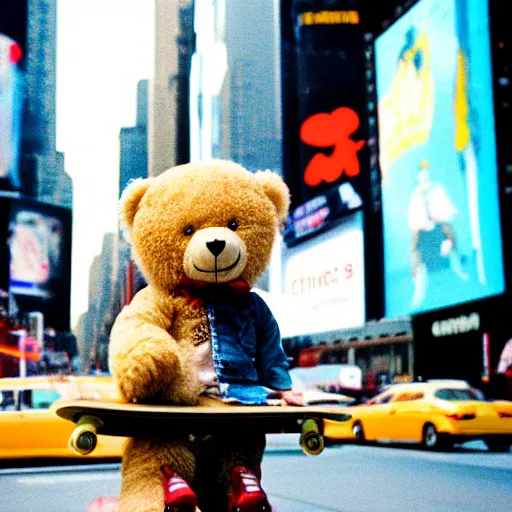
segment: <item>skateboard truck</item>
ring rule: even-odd
[[[319,426],[315,420],[310,418],[303,421],[302,426],[302,432],[300,438],[300,445],[304,452],[309,455],[319,455],[323,451],[325,446],[324,439],[320,432]]]
[[[97,442],[97,429],[103,425],[103,422],[94,416],[84,415],[79,419],[75,428],[69,439],[68,446],[77,453],[84,456],[92,452],[96,448]]]

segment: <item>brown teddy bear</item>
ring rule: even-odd
[[[263,404],[274,395],[294,404],[287,362],[276,322],[263,300],[249,289],[268,265],[276,232],[288,215],[289,191],[279,176],[269,171],[250,173],[239,165],[226,161],[212,161],[178,166],[155,178],[134,180],[125,190],[120,201],[121,222],[132,245],[132,253],[148,284],[118,316],[111,331],[110,368],[123,398],[128,402],[218,405],[220,400],[245,404]],[[260,484],[260,467],[265,444],[264,434],[249,436],[241,432],[197,438],[172,434],[156,440],[149,431],[146,438],[129,439],[124,452],[119,512],[135,512],[192,511],[198,506],[202,512],[271,510]]]

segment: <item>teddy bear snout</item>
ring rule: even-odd
[[[216,257],[217,257],[221,254],[224,249],[227,243],[223,240],[219,240],[215,239],[215,240],[210,242],[206,242],[206,245],[209,251]]]
[[[192,279],[208,282],[226,282],[240,277],[246,267],[247,259],[247,249],[243,241],[238,234],[227,228],[221,227],[210,227],[197,230],[188,243],[185,253],[184,262],[185,275]]]

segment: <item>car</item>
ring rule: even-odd
[[[75,425],[58,417],[54,412],[49,410],[51,404],[58,400],[70,400],[83,399],[92,400],[117,398],[117,392],[111,378],[107,377],[77,376],[39,376],[22,378],[0,378],[0,392],[2,400],[0,404],[0,459],[43,458],[65,458],[80,457],[68,447],[68,440]],[[100,458],[120,458],[125,438],[116,437],[98,436],[98,447],[87,457]]]
[[[356,398],[339,393],[327,392],[321,389],[318,379],[318,373],[309,368],[292,368],[289,372],[292,382],[292,390],[296,393],[300,394],[305,405],[314,406],[346,406],[352,404]],[[335,375],[339,375],[339,368]]]
[[[328,422],[325,428],[326,435],[339,441],[365,442],[372,441],[419,443],[428,449],[450,448],[454,443],[477,439],[483,440],[491,451],[508,452],[512,444],[512,401],[487,401],[482,393],[463,381],[449,380],[439,380],[413,383],[403,383],[391,386],[365,404],[350,407],[351,420],[342,425]]]
[[[356,399],[346,395],[321,391],[316,389],[304,389],[299,392],[305,405],[310,406],[340,406],[344,407],[352,404]]]

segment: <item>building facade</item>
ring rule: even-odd
[[[56,152],[56,44],[57,22],[57,0],[28,0],[27,35],[27,44],[25,72],[25,94],[22,129],[22,143],[20,169],[21,193],[51,204],[72,208],[72,183],[64,168],[64,156]]]
[[[190,60],[193,49],[193,36],[192,23],[195,3],[191,0],[180,0],[173,2],[166,0],[155,0],[155,50],[154,77],[149,86],[148,145],[149,176],[157,176],[176,164],[185,163],[189,160],[188,147],[188,85]]]
[[[263,0],[259,2],[249,2],[242,0],[232,0],[228,3],[224,0],[197,0],[195,14],[196,50],[193,61],[191,76],[191,137],[192,159],[197,160],[213,158],[231,159],[252,171],[270,169],[281,173],[281,117],[278,1],[274,0]]]
[[[120,168],[119,193],[121,194],[131,180],[146,177],[148,173],[148,145],[147,141],[148,137],[147,121],[148,103],[148,80],[142,80],[138,83],[137,92],[137,108],[136,125],[132,127],[122,127],[120,133]]]

